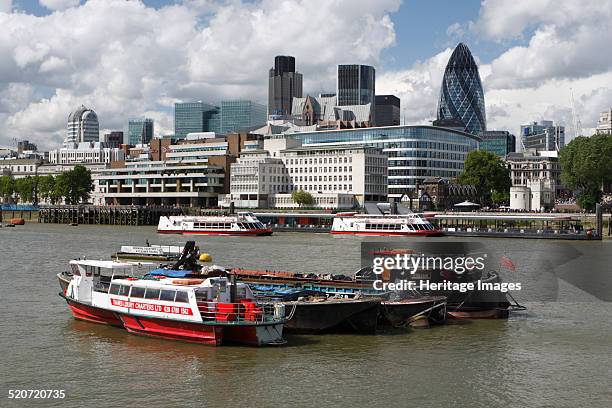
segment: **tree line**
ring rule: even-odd
[[[0,196],[5,199],[12,199],[23,203],[28,202],[36,204],[41,201],[48,202],[52,204],[56,204],[62,202],[72,205],[87,201],[93,188],[91,173],[86,167],[77,164],[72,170],[63,172],[57,176],[50,175],[44,176],[27,176],[23,178],[14,179],[10,176],[4,176],[0,177]]]

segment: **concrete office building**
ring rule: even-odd
[[[275,56],[274,67],[269,70],[268,108],[268,116],[275,118],[283,118],[291,115],[293,98],[296,97],[302,97],[302,74],[296,72],[295,65],[295,58],[291,56]]]
[[[400,99],[394,95],[375,95],[375,110],[376,126],[395,126],[400,125],[400,111],[401,113]]]
[[[154,134],[154,123],[153,119],[147,118],[141,119],[131,119],[128,121],[127,144],[132,145],[144,144],[148,144],[153,138]]]
[[[302,147],[296,140],[280,139],[266,139],[262,149],[244,150],[236,163],[232,164],[230,194],[224,198],[224,206],[232,202],[239,208],[297,208],[291,197],[292,191],[303,190],[312,194],[315,201],[314,208],[351,208],[369,201],[386,201],[387,189],[387,157],[380,149],[362,146],[332,146]]]

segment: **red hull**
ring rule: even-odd
[[[121,319],[126,330],[131,333],[135,334],[172,340],[178,340],[201,344],[212,345],[221,345],[223,338],[223,334],[222,327],[195,323],[168,320],[121,314]]]
[[[76,319],[101,324],[105,324],[114,326],[123,327],[121,320],[116,315],[114,312],[70,300],[66,299],[73,316]]]
[[[443,232],[438,230],[432,231],[431,230],[425,231],[403,232],[381,232],[359,231],[333,231],[332,229],[331,233],[334,234],[359,235],[378,236],[426,236],[437,237],[445,235]]]
[[[196,235],[215,235],[248,236],[261,236],[272,235],[273,232],[272,229],[252,229],[254,230],[238,231],[229,231],[207,230],[199,231],[179,230],[158,230],[157,232],[161,234],[173,234]]]

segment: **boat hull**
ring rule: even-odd
[[[318,302],[298,301],[284,303],[287,311],[295,307],[292,317],[285,325],[286,332],[296,333],[345,333],[376,334],[380,302],[376,300],[334,300]]]
[[[86,321],[94,323],[103,324],[120,327],[124,327],[120,319],[114,312],[76,301],[65,296],[63,292],[59,295],[66,300],[72,314],[75,319]]]
[[[265,229],[256,229],[240,231],[233,231],[229,230],[225,231],[201,230],[162,230],[158,229],[157,232],[161,234],[171,234],[194,235],[215,235],[238,236],[267,236],[272,235],[273,232],[272,229],[267,228]]]
[[[124,329],[133,334],[170,340],[176,340],[206,345],[219,346],[226,343],[231,343],[256,346],[274,345],[285,344],[282,337],[283,329],[283,322],[272,324],[209,324],[194,322],[179,321],[149,317],[120,314]]]
[[[429,323],[426,325],[443,323],[446,317],[446,298],[442,296],[434,296],[432,297],[426,297],[405,299],[397,301],[383,301],[381,307],[381,319],[383,324],[394,326],[401,326],[415,323],[420,320],[425,319]]]
[[[434,230],[406,232],[386,232],[364,231],[336,231],[332,230],[330,234],[345,235],[353,235],[376,236],[416,236],[439,237],[444,236],[444,232],[438,230]]]

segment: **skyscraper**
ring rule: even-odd
[[[197,102],[175,103],[175,114],[174,118],[175,130],[175,138],[184,139],[188,133],[214,131],[219,132],[220,127],[218,115],[219,113],[219,107],[199,101]]]
[[[281,116],[287,116],[291,114],[293,97],[302,97],[302,74],[295,71],[295,58],[291,56],[276,56],[274,67],[269,70],[268,115]]]
[[[483,90],[477,66],[468,47],[460,42],[452,53],[445,70],[442,82],[437,116],[437,120],[457,119],[462,122],[467,132],[475,134],[486,130],[486,117]]]
[[[94,142],[99,141],[99,124],[97,115],[93,110],[81,105],[80,107],[69,115],[67,127],[67,135],[64,141],[64,145],[85,142]]]
[[[142,119],[133,119],[129,120],[128,125],[128,139],[127,143],[131,145],[144,144],[148,144],[153,137],[154,131],[154,124],[153,119],[144,118]]]
[[[370,103],[374,105],[375,101],[375,71],[374,67],[365,65],[338,65],[337,89],[338,103],[339,106],[355,105],[362,105]]]

